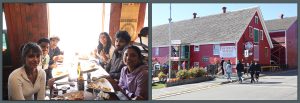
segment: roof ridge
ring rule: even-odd
[[[290,17],[285,17],[283,18],[284,20],[294,18],[298,19],[297,18],[297,16],[294,16]],[[281,20],[281,18],[275,18],[277,19],[265,20],[265,22],[270,21],[277,20]]]
[[[226,13],[225,14],[238,12],[241,11],[253,9],[259,8],[259,6],[251,6],[253,7],[241,8],[243,9],[238,9],[231,11],[229,11]],[[217,13],[219,14],[214,14],[198,17],[195,18],[196,19],[201,19],[213,16],[216,16],[224,14],[225,13]],[[173,23],[184,22],[185,21],[194,20],[194,18],[191,19],[186,19],[174,22],[170,22]],[[165,25],[168,25],[170,23],[165,23],[167,24],[156,25],[158,26],[154,26],[152,27],[157,27]]]

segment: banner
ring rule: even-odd
[[[237,54],[236,49],[236,47],[234,46],[221,46],[220,53],[220,57],[229,58],[235,58]]]

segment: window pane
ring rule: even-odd
[[[259,30],[255,29],[254,30],[254,42],[257,43],[258,43],[259,37]]]

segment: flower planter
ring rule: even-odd
[[[174,86],[187,84],[196,83],[207,81],[213,80],[214,78],[215,77],[207,76],[201,76],[203,77],[194,78],[186,79],[178,80],[174,82],[168,82],[166,83],[166,87],[169,87]]]

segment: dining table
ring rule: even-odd
[[[55,81],[52,88],[47,87],[46,92],[46,98],[49,100],[102,100],[128,100],[132,99],[128,97],[124,91],[119,88],[118,84],[118,80],[112,79],[103,67],[96,62],[92,60],[79,60],[80,64],[83,64],[80,66],[82,75],[84,79],[84,90],[79,90],[78,88],[77,79],[78,75],[76,75],[77,73],[77,65],[73,64],[63,63],[57,63],[57,66],[52,71],[53,78],[55,78]],[[107,91],[96,89],[91,88],[88,86],[90,82],[91,83],[95,82],[101,79],[105,79],[108,83],[107,84],[111,87],[111,91]],[[70,99],[67,97],[73,96],[77,93],[78,94],[84,95],[82,99]]]

